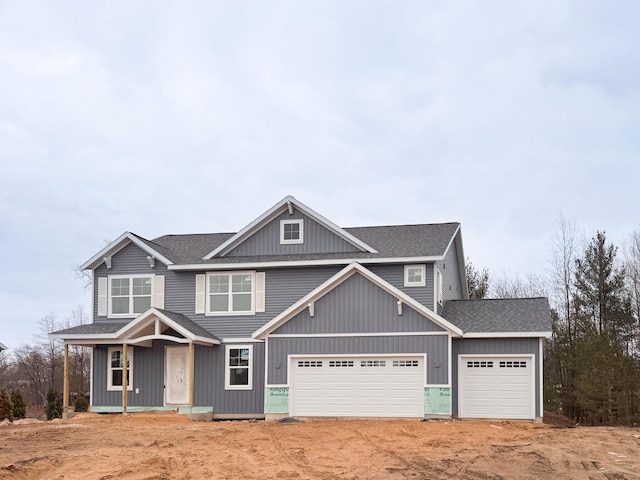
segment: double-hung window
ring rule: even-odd
[[[122,390],[123,382],[123,377],[125,370],[127,376],[127,390],[133,390],[133,348],[127,348],[127,368],[125,369],[123,363],[123,349],[118,347],[108,348],[108,360],[107,383],[107,390]]]
[[[109,276],[109,316],[133,316],[141,313],[150,308],[152,304],[153,286],[153,275],[128,275],[124,276]]]
[[[248,390],[252,389],[252,364],[253,360],[252,355],[252,345],[228,345],[226,348],[225,362],[226,366],[225,371],[225,388],[231,390]]]
[[[207,274],[207,312],[212,315],[235,314],[250,314],[254,313],[254,294],[255,272],[237,272],[221,273],[217,272]]]

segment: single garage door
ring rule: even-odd
[[[535,419],[534,409],[534,366],[532,357],[481,357],[459,356],[459,417],[467,418]]]
[[[348,357],[344,358],[326,357],[292,358],[291,363],[291,414],[295,416],[366,417],[423,417],[424,407],[425,357],[375,357]]]

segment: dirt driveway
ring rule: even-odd
[[[587,428],[559,429],[523,422],[372,420],[308,420],[296,423],[258,422],[243,421],[196,423],[175,414],[152,413],[127,416],[82,414],[70,420],[49,422],[24,421],[0,426],[0,479],[83,479],[124,479],[128,480],[159,479],[433,479],[541,479],[552,478],[575,479],[640,479],[640,429],[614,428]]]

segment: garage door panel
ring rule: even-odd
[[[459,413],[462,417],[474,418],[532,419],[534,402],[533,373],[534,375],[533,363],[530,358],[513,356],[508,358],[474,357],[461,358],[459,365]]]
[[[419,357],[396,358],[379,356],[366,358],[306,358],[292,362],[291,409],[292,415],[305,416],[314,416],[419,417],[423,416],[423,399],[425,372],[424,359]],[[312,394],[315,398],[312,403],[303,400]],[[307,366],[316,365],[312,368]]]

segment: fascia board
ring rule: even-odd
[[[362,250],[371,253],[379,253],[371,247],[321,215],[291,196],[287,196],[282,200],[265,212],[203,258],[207,260],[218,256],[222,256],[238,244],[245,240],[249,235],[260,228],[288,208],[289,202],[308,216],[324,226],[331,231],[353,245]]]
[[[465,332],[462,338],[534,338],[549,338],[553,335],[551,331],[540,331],[538,332]]]
[[[80,270],[94,269],[104,262],[104,256],[111,256],[115,254],[130,243],[133,243],[147,253],[153,256],[168,266],[174,263],[155,250],[150,247],[136,236],[127,231],[122,234],[115,240],[105,247],[79,267]]]
[[[442,260],[445,257],[439,256],[422,256],[418,257],[400,257],[378,258],[368,258],[356,259],[350,258],[296,261],[247,262],[245,263],[212,263],[169,265],[166,269],[175,271],[230,270],[254,269],[269,268],[292,267],[318,266],[341,265],[347,265],[353,262],[357,262],[361,264],[407,263],[431,263]]]
[[[458,328],[440,316],[428,309],[418,302],[384,280],[380,277],[356,262],[352,262],[339,272],[294,304],[284,311],[279,315],[259,329],[254,332],[253,338],[263,338],[296,315],[305,308],[311,302],[315,301],[344,282],[355,273],[359,273],[387,292],[445,329],[455,336],[462,336],[463,332]]]

